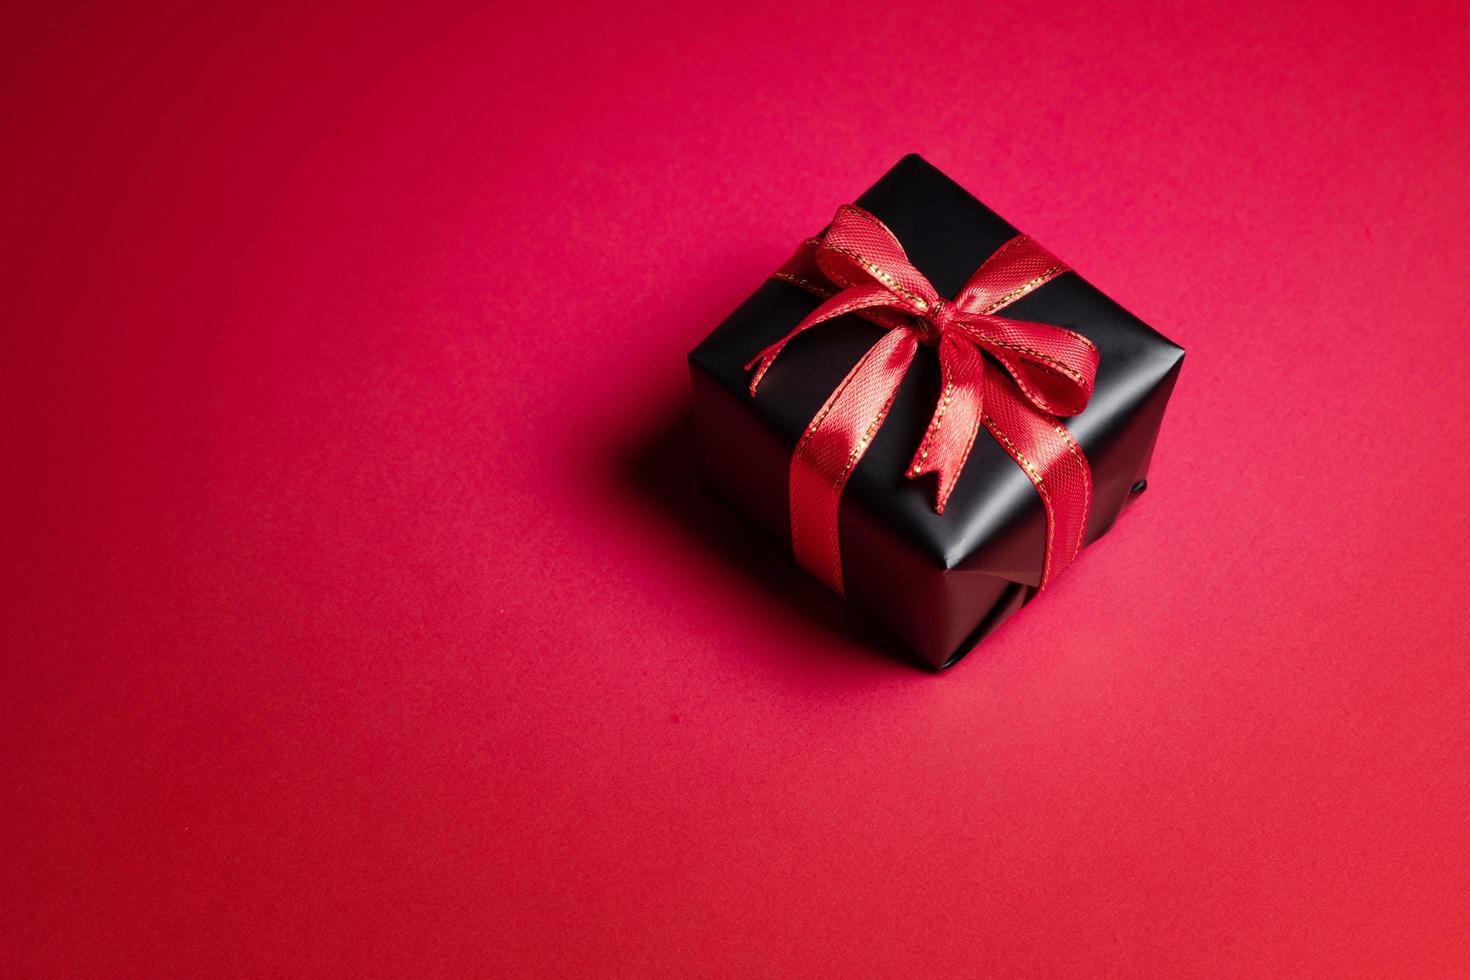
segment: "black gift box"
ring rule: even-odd
[[[951,665],[1037,593],[1045,546],[1045,513],[1036,489],[1019,466],[982,430],[943,515],[934,512],[932,477],[909,479],[904,473],[934,409],[941,382],[933,351],[920,350],[879,433],[849,479],[838,508],[845,594],[934,668]],[[790,331],[821,299],[788,282],[769,278],[689,355],[703,476],[708,489],[790,546],[788,474],[796,442],[823,402],[883,330],[856,315],[843,316],[796,337],[765,377],[758,396],[750,396],[747,364],[758,352]],[[1071,271],[1008,306],[1005,316],[1065,327],[1088,337],[1101,353],[1095,390],[1085,412],[1064,421],[1092,466],[1093,498],[1085,541],[1090,544],[1110,528],[1129,501],[1143,490],[1157,434],[1185,352]],[[886,223],[942,296],[953,296],[984,260],[1019,232],[922,158],[910,154],[855,201]]]

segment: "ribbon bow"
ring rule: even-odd
[[[795,555],[802,565],[841,594],[843,582],[837,521],[838,501],[847,480],[881,426],[920,345],[936,346],[942,373],[942,387],[931,421],[906,473],[909,478],[938,473],[935,510],[942,515],[982,423],[1026,473],[1042,499],[1048,518],[1041,588],[1080,551],[1091,499],[1091,473],[1078,445],[1057,417],[1080,414],[1092,394],[1099,357],[1096,347],[1082,335],[1059,327],[997,316],[996,312],[1066,271],[1067,267],[1026,235],[1012,238],[981,265],[952,301],[945,300],[909,259],[894,233],[874,215],[854,205],[844,205],[821,237],[807,241],[776,275],[827,298],[784,337],[761,351],[745,368],[756,370],[749,386],[752,396],[784,347],[805,330],[843,314],[856,313],[888,330],[882,338],[861,358],[818,411],[795,448],[790,475],[791,530]]]

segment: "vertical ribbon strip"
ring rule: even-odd
[[[945,301],[908,258],[896,236],[875,215],[846,204],[823,235],[805,242],[776,275],[824,298],[823,302],[781,339],[764,349],[750,363],[752,396],[786,343],[809,328],[846,313],[861,315],[888,331],[856,364],[819,409],[797,444],[790,469],[790,504],[793,551],[802,566],[841,594],[844,590],[837,508],[846,482],[883,424],[901,383],[920,346],[936,347],[942,374],[941,391],[930,422],[906,474],[911,478],[937,473],[935,511],[942,514],[982,424],[1035,485],[1046,512],[1046,541],[1041,588],[1074,559],[1081,546],[1091,502],[1091,474],[1083,453],[1058,417],[1081,413],[1092,394],[1098,362],[1098,351],[1084,336],[1056,326],[1002,318],[995,313],[1064,272],[1068,268],[1026,235],[1013,238],[981,264],[953,301]]]

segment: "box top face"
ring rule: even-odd
[[[1034,584],[1040,578],[1044,528],[1040,499],[1022,469],[982,430],[943,515],[933,512],[934,476],[908,480],[904,471],[923,435],[938,396],[941,376],[933,350],[923,349],[908,372],[885,423],[846,485],[842,507],[859,506],[873,513],[938,566],[980,571]],[[819,298],[786,281],[768,280],[690,354],[690,363],[751,404],[751,410],[794,448],[807,423],[854,364],[882,334],[882,328],[851,314],[822,324],[795,339],[768,372],[756,397],[749,396],[746,363],[766,346],[784,335],[821,302]],[[1004,316],[1067,327],[1088,337],[1098,347],[1101,360],[1092,399],[1084,413],[1064,421],[1099,476],[1098,463],[1126,431],[1140,407],[1180,363],[1182,350],[1102,294],[1073,270],[1007,306]],[[922,158],[910,154],[855,201],[890,226],[917,267],[944,297],[952,297],[987,257],[1019,232]],[[1132,481],[1131,472],[1113,477]]]

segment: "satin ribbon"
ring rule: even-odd
[[[776,275],[826,299],[784,337],[760,352],[745,368],[755,370],[749,387],[753,397],[774,361],[793,338],[820,323],[848,313],[858,314],[888,330],[838,385],[807,426],[792,457],[789,492],[793,551],[802,566],[841,594],[844,590],[837,507],[845,484],[885,420],[905,373],[922,345],[936,347],[942,373],[941,391],[932,418],[906,473],[909,478],[937,473],[935,510],[942,515],[982,424],[1028,476],[1041,498],[1046,514],[1046,540],[1041,589],[1072,561],[1082,545],[1092,494],[1090,469],[1078,445],[1058,417],[1080,414],[1093,392],[1099,352],[1087,338],[1060,327],[999,317],[995,313],[1063,273],[1067,267],[1026,235],[1012,238],[981,265],[952,301],[945,300],[910,261],[894,233],[874,215],[854,205],[844,205],[822,236],[806,241]]]

